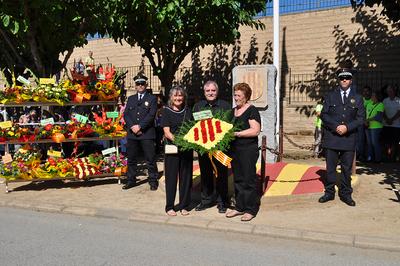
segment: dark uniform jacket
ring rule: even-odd
[[[212,113],[215,114],[215,112],[220,111],[227,111],[231,109],[231,105],[227,102],[223,100],[217,99],[216,101],[210,104],[208,101],[204,100],[202,100],[195,104],[195,105],[193,108],[193,112],[197,112],[199,111],[211,109]]]
[[[149,139],[155,139],[156,134],[155,133],[154,121],[157,109],[157,100],[155,96],[147,92],[146,93],[139,102],[137,93],[129,97],[126,106],[124,113],[125,127],[128,133],[127,138],[136,140]],[[140,125],[142,134],[138,135],[133,134],[132,130],[130,128],[134,125]]]
[[[356,144],[357,128],[364,124],[365,115],[365,111],[362,97],[356,93],[354,89],[350,87],[350,91],[346,105],[342,101],[341,88],[339,87],[326,95],[321,114],[321,118],[323,122],[323,134],[322,147],[332,149],[350,151],[355,150]],[[345,135],[340,135],[336,133],[337,126],[342,124],[346,125],[348,131]]]

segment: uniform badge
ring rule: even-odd
[[[349,101],[353,104],[355,103],[355,99],[353,98]]]
[[[145,103],[144,103],[146,107],[149,106],[149,102],[145,101]]]

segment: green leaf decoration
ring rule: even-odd
[[[3,23],[4,27],[8,27],[8,26],[10,22],[10,16],[6,15],[3,15],[2,18]]]
[[[18,22],[14,22],[13,25],[12,29],[11,27],[11,32],[15,35],[18,33],[19,29],[19,23]]]
[[[182,150],[196,150],[199,154],[203,155],[203,154],[219,150],[224,152],[230,148],[230,144],[234,139],[234,132],[240,130],[240,125],[232,123],[232,117],[230,109],[229,111],[219,111],[213,114],[213,117],[220,120],[228,123],[233,124],[233,127],[226,133],[221,141],[216,144],[213,148],[209,149],[197,144],[189,142],[183,138],[189,131],[198,121],[188,121],[183,123],[179,131],[175,136],[174,144],[178,146]]]

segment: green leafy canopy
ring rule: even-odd
[[[381,13],[392,21],[397,23],[400,19],[400,1],[398,0],[351,0],[353,7],[356,7],[366,5],[370,7],[372,7],[375,5],[382,6],[382,9],[383,8]]]
[[[188,54],[196,48],[214,44],[232,44],[239,35],[238,26],[245,25],[261,29],[265,26],[259,21],[252,18],[265,8],[265,0],[244,0],[240,1],[226,0],[155,0],[141,1],[115,0],[116,10],[112,15],[114,23],[107,30],[116,41],[126,40],[130,45],[138,45],[144,50],[144,54],[149,60],[155,72],[159,77],[164,87],[169,87],[172,82],[174,75],[180,64]]]
[[[28,1],[18,0],[0,0],[0,68],[8,68],[12,69],[18,65],[29,68],[39,77],[46,77],[56,73],[65,65],[59,61],[60,54],[64,53],[71,54],[74,47],[83,46],[86,42],[85,36],[89,33],[104,33],[104,23],[107,23],[107,18],[104,6],[104,1],[86,0],[77,1],[73,0],[32,0]]]

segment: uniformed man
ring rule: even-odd
[[[136,184],[137,168],[137,159],[139,155],[139,147],[143,150],[144,155],[148,169],[148,180],[151,190],[157,190],[158,186],[158,172],[155,159],[155,136],[156,138],[154,123],[155,116],[157,109],[157,100],[155,96],[146,91],[148,78],[141,74],[134,77],[135,87],[138,93],[129,97],[124,112],[125,126],[128,133],[127,138],[127,154],[128,162],[127,183],[121,188],[126,189],[133,188]]]
[[[353,74],[351,68],[344,67],[337,70],[337,76],[339,80],[339,87],[328,93],[325,99],[321,115],[324,131],[322,143],[322,147],[326,149],[326,163],[327,173],[325,185],[325,193],[319,200],[320,204],[334,199],[335,195],[336,173],[336,168],[340,159],[340,163],[342,176],[339,186],[339,196],[342,201],[350,206],[355,206],[356,204],[352,197],[351,177],[353,160],[355,155],[357,130],[360,126],[364,124],[365,115],[365,111],[362,97],[351,87]]]
[[[207,154],[199,155],[199,163],[201,175],[201,200],[200,204],[196,206],[195,210],[199,212],[215,205],[216,200],[219,213],[225,213],[229,206],[228,191],[228,185],[227,181],[228,177],[228,169],[213,157],[213,162],[217,170],[217,175],[214,179],[213,168],[213,166]],[[202,100],[195,104],[193,111],[196,112],[203,110],[212,110],[213,114],[219,111],[226,111],[231,110],[231,105],[225,101],[218,99],[218,84],[214,81],[207,81],[203,87],[204,91],[205,100]],[[214,185],[214,181],[215,179],[215,187]]]

